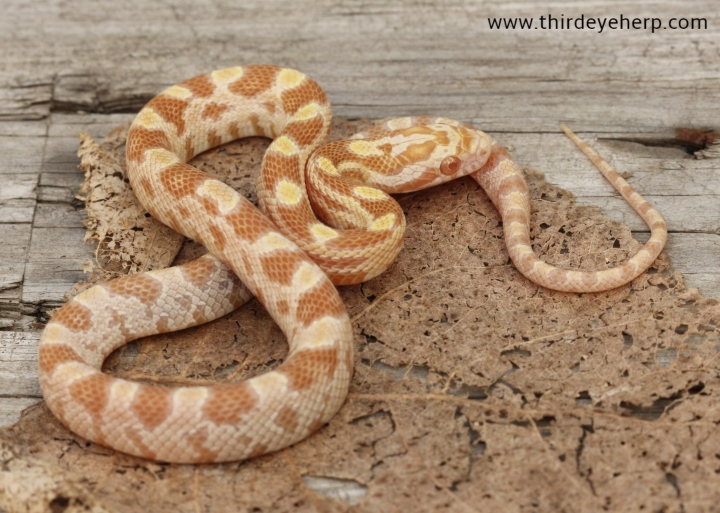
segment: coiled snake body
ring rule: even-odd
[[[141,110],[130,128],[127,141],[128,177],[138,198],[156,218],[206,246],[210,254],[182,266],[120,278],[85,291],[56,311],[42,334],[39,351],[40,383],[49,408],[67,427],[89,440],[138,456],[172,462],[214,462],[237,460],[276,450],[303,439],[328,421],[344,402],[353,370],[352,334],[349,319],[334,285],[366,281],[388,268],[400,250],[405,223],[403,213],[388,194],[416,190],[469,174],[480,183],[501,214],[508,251],[516,267],[532,281],[551,289],[573,292],[603,291],[629,282],[653,263],[665,243],[666,227],[662,217],[595,153],[566,129],[567,133],[651,227],[652,237],[636,255],[619,267],[596,272],[562,271],[539,260],[532,251],[529,235],[529,193],[521,171],[501,145],[469,125],[441,118],[396,118],[351,139],[320,147],[329,131],[331,115],[326,95],[314,81],[296,70],[271,66],[248,66],[220,70],[192,78],[160,93]],[[172,388],[123,380],[100,372],[103,360],[114,350],[132,339],[204,323],[224,315],[252,297],[257,296],[287,336],[290,350],[285,362],[275,370],[240,383]],[[186,164],[193,156],[219,144],[254,134],[273,138],[264,158],[257,191],[263,214],[231,188]]]

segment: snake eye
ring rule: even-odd
[[[452,175],[456,173],[460,169],[461,161],[458,157],[454,156],[451,156],[444,158],[440,165],[440,170],[442,174],[447,175]]]

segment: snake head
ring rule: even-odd
[[[443,182],[475,172],[485,164],[491,151],[492,139],[482,132],[469,125],[444,118],[401,118],[384,123],[387,130],[386,139],[392,147],[391,152],[396,158],[401,167],[414,169],[416,174],[419,169],[424,169],[425,180],[432,174],[435,178],[432,183]]]
[[[389,193],[399,193],[422,189],[473,173],[481,168],[489,158],[493,140],[484,133],[467,124],[444,118],[418,117],[407,117],[387,120],[369,130],[353,136],[348,145],[353,160],[372,159],[372,165],[365,165],[363,181]]]
[[[442,135],[437,138],[438,144],[435,166],[441,176],[445,177],[449,180],[470,174],[480,169],[487,161],[490,155],[493,142],[490,137],[470,125],[438,117],[431,126],[436,133]]]

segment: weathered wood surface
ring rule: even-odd
[[[129,0],[120,7],[99,8],[96,2],[6,0],[0,24],[0,320],[0,348],[0,425],[14,421],[24,407],[39,399],[35,367],[36,330],[46,311],[62,303],[64,293],[82,276],[81,263],[92,256],[92,247],[82,245],[82,214],[73,196],[82,178],[76,167],[77,134],[82,129],[99,138],[165,86],[203,71],[243,63],[278,63],[308,72],[326,88],[337,116],[378,118],[430,113],[473,122],[511,148],[518,161],[544,171],[549,181],[575,193],[580,203],[600,206],[607,215],[629,224],[641,240],[648,230],[576,149],[559,133],[558,122],[565,122],[588,140],[619,169],[632,175],[630,181],[666,216],[671,232],[667,250],[675,266],[685,274],[687,284],[710,296],[720,297],[720,178],[717,146],[706,151],[676,137],[676,129],[718,130],[720,117],[720,16],[714,1],[682,2],[555,2],[549,11],[544,3],[527,0],[510,2],[338,1],[308,2],[224,1],[152,3]],[[487,16],[538,16],[549,14],[571,16],[609,16],[706,17],[708,30],[613,31],[489,30]]]

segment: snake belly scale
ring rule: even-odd
[[[530,197],[521,169],[498,143],[472,126],[444,118],[414,117],[392,119],[348,140],[322,145],[330,129],[331,113],[327,97],[318,84],[297,70],[263,65],[222,69],[186,80],[160,93],[140,111],[130,129],[126,145],[128,176],[136,196],[153,216],[208,248],[209,254],[185,265],[120,278],[88,289],[56,311],[42,334],[39,352],[40,383],[49,408],[71,430],[90,440],[130,454],[162,461],[195,463],[239,460],[274,451],[300,441],[326,423],[343,404],[353,372],[352,332],[349,318],[334,285],[357,283],[381,274],[395,259],[402,245],[405,222],[402,210],[388,194],[424,189],[469,174],[483,187],[501,214],[510,259],[525,276],[546,288],[571,292],[591,292],[613,288],[631,281],[651,265],[663,248],[667,231],[662,217],[590,148],[567,129],[562,128],[651,227],[651,238],[635,256],[616,268],[593,272],[562,271],[535,257],[529,238]],[[228,313],[256,295],[287,336],[290,353],[277,369],[245,381],[207,386],[170,387],[127,381],[101,372],[102,361],[114,350],[133,339],[198,325]],[[185,163],[211,147],[254,134],[273,139],[265,155],[258,184],[260,211],[232,189]]]

